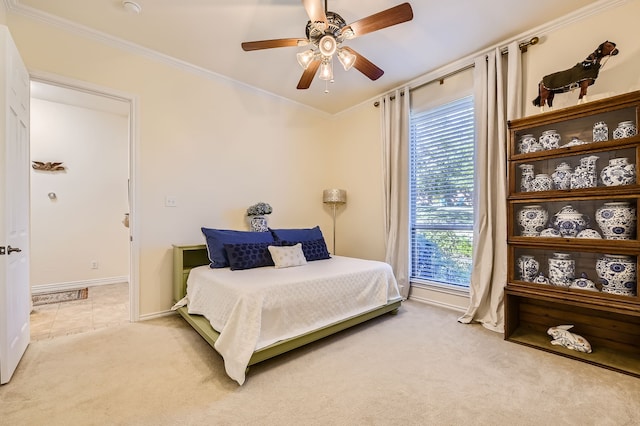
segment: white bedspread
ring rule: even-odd
[[[245,379],[245,371],[253,352],[281,340],[294,337],[383,305],[389,301],[401,299],[391,267],[382,262],[336,256],[329,259],[310,262],[302,266],[280,269],[269,267],[232,271],[228,268],[214,269],[204,266],[192,269],[188,278],[186,300],[189,313],[204,315],[220,335],[214,346],[224,359],[227,374],[242,385]]]

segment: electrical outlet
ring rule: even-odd
[[[165,207],[176,207],[177,205],[177,201],[175,197],[171,196],[166,196],[165,199]]]
[[[91,261],[90,265],[91,269],[98,269],[98,261],[92,260],[94,261]]]

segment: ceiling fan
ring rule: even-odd
[[[241,43],[243,50],[248,51],[283,47],[310,46],[310,48],[297,54],[298,61],[304,70],[297,87],[299,89],[305,89],[309,88],[314,77],[320,69],[319,78],[326,81],[333,81],[333,55],[337,54],[338,59],[346,71],[353,67],[372,80],[376,80],[383,75],[384,71],[354,50],[347,46],[341,46],[344,41],[391,26],[412,20],[413,12],[409,3],[404,3],[361,19],[347,25],[345,21],[339,14],[327,10],[327,0],[322,4],[322,0],[301,0],[310,19],[306,25],[306,38],[294,38],[254,41]]]

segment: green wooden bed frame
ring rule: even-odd
[[[356,325],[387,313],[396,314],[401,304],[401,300],[397,300],[380,307],[329,325],[293,338],[280,341],[255,351],[249,361],[248,366],[252,365],[302,346]],[[195,267],[210,264],[205,244],[199,245],[173,245],[174,272],[173,281],[173,295],[176,302],[182,299],[186,294],[186,283],[190,270]],[[219,336],[218,332],[214,330],[205,316],[189,314],[186,306],[177,309],[178,313],[213,347]]]

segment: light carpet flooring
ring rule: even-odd
[[[129,322],[130,315],[129,300],[129,287],[128,283],[113,284],[89,287],[87,299],[34,306],[30,316],[31,340],[33,341],[79,333],[122,324]]]
[[[0,387],[0,423],[10,425],[435,425],[640,425],[640,379],[505,341],[502,336],[478,325],[457,324],[458,313],[408,300],[396,316],[384,316],[252,367],[243,387],[226,377],[222,360],[178,315],[170,316],[31,343],[11,382]]]

